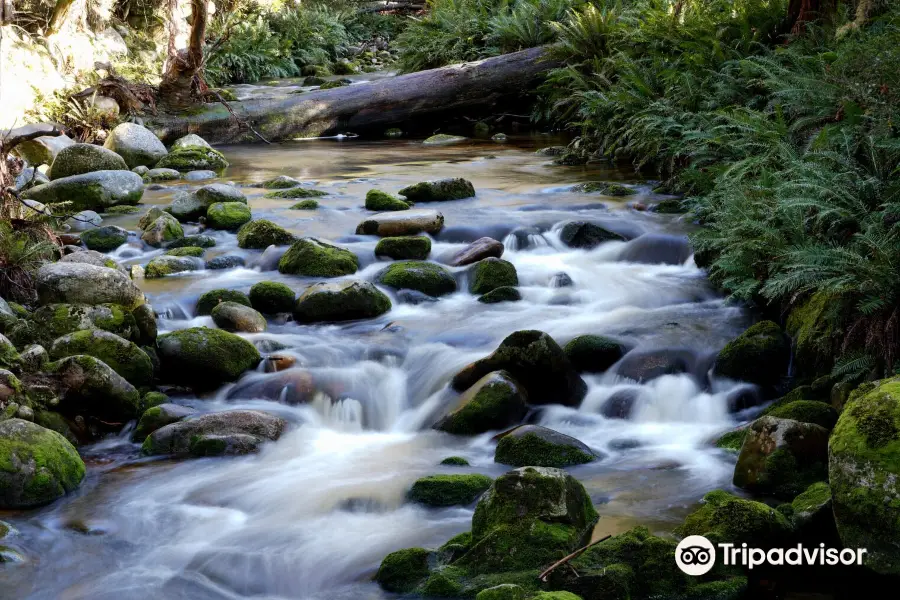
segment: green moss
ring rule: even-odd
[[[311,200],[304,200],[295,204],[290,207],[291,210],[316,210],[319,206],[319,202],[315,200],[309,199]]]
[[[183,257],[202,257],[205,251],[203,248],[197,247],[186,246],[168,250],[165,254],[170,256]]]
[[[152,391],[146,393],[142,398],[140,407],[142,412],[152,408],[169,402],[169,397],[165,394],[160,392]]]
[[[666,199],[656,204],[653,208],[654,212],[662,214],[678,214],[686,212],[686,211],[681,199]]]
[[[831,489],[827,482],[817,482],[808,487],[806,491],[799,495],[791,502],[791,506],[795,514],[798,513],[810,512],[818,510],[824,505],[831,501],[832,496]]]
[[[470,181],[460,178],[450,178],[441,180],[422,182],[400,189],[399,194],[405,198],[408,203],[444,201],[455,200],[470,198],[475,196],[475,189]]]
[[[314,238],[303,238],[296,241],[282,257],[279,262],[279,269],[280,273],[320,277],[337,277],[351,274],[356,272],[358,268],[358,260],[355,254],[349,250],[325,242]]]
[[[270,192],[265,194],[265,198],[276,199],[290,199],[313,198],[325,196],[327,193],[320,190],[303,187],[295,187],[291,188],[285,189]]]
[[[457,435],[472,435],[503,428],[520,422],[527,412],[525,396],[519,384],[507,373],[501,371],[487,375],[466,392],[461,399],[459,407],[438,422],[434,428]]]
[[[581,600],[581,597],[569,592],[561,591],[557,591],[553,592],[541,592],[532,597],[532,600]]]
[[[715,372],[719,375],[733,379],[765,386],[777,386],[786,374],[790,358],[790,346],[780,327],[772,321],[763,321],[754,325],[726,345],[716,359]]]
[[[480,592],[476,595],[476,600],[525,600],[526,596],[525,590],[520,586],[513,584],[501,584],[501,585],[486,589]]]
[[[469,461],[464,458],[457,456],[452,456],[446,458],[442,460],[440,464],[444,465],[455,466],[470,466]]]
[[[422,478],[416,481],[409,492],[408,496],[411,501],[435,507],[441,507],[459,505],[468,505],[475,501],[481,494],[489,488],[492,482],[492,478],[478,474],[466,474],[464,475],[435,475]]]
[[[236,230],[246,223],[250,221],[252,217],[250,208],[245,203],[239,202],[217,202],[209,206],[207,210],[206,220],[208,226],[214,229],[229,230]]]
[[[295,236],[283,228],[267,220],[262,219],[260,220],[252,221],[242,226],[237,234],[238,243],[239,247],[247,249],[264,249],[271,245],[281,246],[293,243],[297,239]]]
[[[115,206],[107,207],[102,210],[105,215],[124,215],[133,214],[137,213],[141,211],[141,206],[124,205]]]
[[[395,260],[425,260],[431,251],[431,239],[425,236],[401,236],[399,237],[388,237],[380,239],[375,248],[375,255],[379,257],[383,256],[391,258]]]
[[[384,131],[384,136],[390,138],[395,138],[403,136],[403,131],[398,128],[390,128]]]
[[[478,301],[487,304],[491,304],[495,303],[520,301],[522,299],[521,294],[517,288],[509,286],[500,286],[483,295],[479,296]]]
[[[522,436],[505,435],[498,443],[495,455],[495,461],[504,464],[515,466],[524,466],[528,465],[560,468],[570,466],[592,462],[596,457],[576,447],[560,444],[555,444],[543,439],[534,433],[529,433]]]
[[[169,244],[169,248],[188,247],[194,247],[207,248],[216,246],[216,242],[213,237],[204,235],[198,235],[194,236],[189,236],[176,240]]]
[[[197,388],[204,389],[217,386],[224,382],[237,380],[244,372],[257,366],[261,360],[258,350],[248,341],[236,335],[222,330],[203,327],[197,327],[175,331],[158,337],[158,350],[163,367],[163,373],[170,381],[187,383]]]
[[[51,347],[49,352],[51,359],[58,360],[68,356],[85,355],[92,356],[102,361],[133,385],[140,386],[149,383],[153,377],[153,366],[148,356],[135,344],[106,331],[82,330],[65,336],[56,340]]]
[[[412,289],[436,297],[454,292],[457,288],[457,284],[451,273],[443,267],[434,263],[419,261],[404,261],[394,263],[381,272],[378,276],[378,282],[395,289]]]
[[[205,146],[185,146],[174,149],[156,164],[155,168],[169,168],[184,172],[196,170],[210,170],[219,172],[225,169],[229,164],[221,152]]]
[[[410,548],[391,553],[384,558],[374,579],[386,590],[390,592],[401,593],[409,592],[416,588],[429,574],[428,566],[429,552],[422,548]]]
[[[604,372],[621,359],[625,352],[625,347],[619,342],[611,338],[599,335],[581,335],[571,340],[564,346],[563,350],[571,363],[580,372]]]
[[[330,80],[332,81],[327,81],[320,85],[320,89],[325,90],[343,87],[351,84],[343,80]]]
[[[424,145],[446,145],[466,141],[465,137],[447,134],[437,134],[426,138],[423,142]]]
[[[67,439],[73,446],[78,444],[78,440],[71,430],[67,421],[60,413],[47,410],[35,410],[35,423],[47,429],[57,432]]]
[[[88,249],[100,252],[108,252],[114,250],[123,244],[127,242],[128,234],[124,229],[113,226],[92,228],[81,233],[81,240]]]
[[[493,257],[489,257],[477,262],[469,271],[469,292],[478,295],[485,294],[501,287],[519,285],[515,267],[507,261]]]
[[[398,198],[380,190],[372,189],[367,194],[365,200],[365,208],[374,211],[393,211],[408,210],[411,206]]]
[[[267,314],[274,314],[293,311],[295,301],[295,295],[292,289],[285,284],[277,282],[263,281],[253,285],[250,290],[249,295],[249,299],[253,308],[262,313]]]
[[[716,490],[705,495],[702,506],[686,518],[684,524],[676,530],[680,536],[698,535],[705,536],[715,544],[722,542],[739,544],[746,543],[752,547],[769,548],[779,546],[792,534],[791,525],[783,515],[774,509],[762,503],[739,498],[721,490]]]
[[[823,293],[816,293],[803,304],[793,309],[788,316],[786,330],[793,340],[795,357],[794,362],[796,373],[799,377],[812,378],[830,372],[833,362],[832,348],[840,332],[835,329],[834,323],[838,320],[841,310],[840,304]]]
[[[272,190],[293,188],[301,184],[299,180],[290,177],[282,175],[266,181],[260,184],[261,187]]]
[[[213,308],[221,302],[235,302],[252,308],[252,303],[247,294],[236,290],[220,289],[215,289],[204,293],[200,296],[196,308],[197,316],[203,316],[211,314]]]
[[[763,415],[787,419],[791,419],[806,423],[813,423],[821,426],[829,430],[832,430],[837,421],[838,417],[837,412],[829,405],[823,402],[807,400],[800,400],[780,405],[771,410],[764,411]]]
[[[573,189],[573,191],[585,193],[599,193],[606,196],[619,197],[634,195],[636,191],[623,185],[606,182],[591,182],[577,185]]]
[[[724,449],[736,452],[740,452],[740,450],[748,431],[746,427],[740,429],[728,432],[723,435],[716,440],[715,445],[718,448]]]
[[[462,586],[455,580],[439,572],[430,576],[425,582],[419,590],[424,596],[429,597],[448,598],[462,596]]]
[[[174,274],[198,270],[203,265],[190,257],[179,257],[162,255],[154,258],[145,266],[145,278],[150,279],[159,278]]]

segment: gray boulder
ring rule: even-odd
[[[142,446],[142,453],[149,455],[168,454],[178,456],[200,456],[246,454],[257,451],[264,442],[278,440],[288,425],[284,419],[264,412],[251,410],[234,410],[186,418],[178,422],[169,424],[155,431],[147,437]]]
[[[36,186],[23,193],[23,198],[34,200],[46,204],[70,202],[70,209],[77,211],[92,210],[101,212],[110,207],[120,205],[135,205],[139,203],[144,190],[142,177],[132,172],[125,170],[100,170],[55,180],[43,185]]]
[[[65,256],[60,259],[59,263],[75,263],[88,264],[100,267],[104,267],[119,270],[123,275],[128,275],[128,270],[123,266],[110,257],[103,253],[93,250],[83,250]]]
[[[346,280],[345,281],[317,283],[307,288],[297,301],[293,311],[295,320],[299,322],[340,321],[373,318],[385,313],[391,309],[390,299],[369,282]]]
[[[145,302],[143,293],[127,276],[115,269],[80,263],[60,262],[47,264],[39,269],[36,278],[36,286],[40,304],[60,303],[101,304],[107,303],[118,304],[130,310]]]
[[[121,157],[114,152],[97,145],[78,143],[65,148],[57,154],[48,173],[48,177],[52,181],[67,177],[100,171],[112,171],[121,170],[126,171],[130,168]]]
[[[35,139],[24,142],[16,146],[15,153],[28,162],[31,166],[51,165],[56,156],[62,149],[75,144],[75,141],[65,135],[58,136],[42,136]]]
[[[110,132],[105,143],[104,147],[116,153],[122,157],[130,169],[141,165],[151,167],[168,154],[164,145],[155,134],[143,126],[133,123],[126,122],[118,125]]]
[[[54,364],[54,372],[63,389],[59,410],[65,414],[95,417],[107,423],[125,423],[139,415],[140,395],[137,389],[108,365],[99,359],[88,355],[67,356]]]

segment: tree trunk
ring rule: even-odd
[[[314,137],[339,133],[373,134],[380,136],[386,128],[401,127],[404,131],[429,134],[451,119],[511,112],[511,107],[523,104],[524,92],[542,74],[559,64],[546,56],[544,47],[527,50],[482,60],[336,88],[230,103],[238,117],[255,127],[269,140],[281,140],[299,137]],[[162,116],[146,122],[166,143],[188,133],[196,133],[212,143],[257,142],[256,136],[222,106],[213,104],[200,114]]]
[[[798,34],[802,33],[805,26],[817,20],[831,16],[836,8],[835,0],[790,0],[788,11],[788,21],[792,34]]]
[[[179,17],[176,14],[177,0],[169,0],[169,17],[170,23],[168,59],[159,90],[160,103],[165,107],[172,110],[182,110],[195,103],[194,85],[203,64],[203,46],[205,39],[208,16],[207,0],[191,0],[192,20],[188,48],[175,50],[175,38],[177,31],[175,20]]]
[[[45,37],[59,31],[70,7],[74,2],[74,0],[57,0],[51,13],[45,33]]]

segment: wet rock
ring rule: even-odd
[[[101,171],[113,171],[122,170],[126,172],[129,168],[119,155],[102,147],[91,144],[76,143],[63,149],[56,155],[47,177],[52,181],[72,176]]]
[[[503,286],[496,288],[478,298],[478,301],[482,303],[489,304],[504,302],[512,302],[521,300],[522,296],[517,288],[510,286]]]
[[[165,426],[155,431],[147,437],[142,446],[142,453],[149,455],[167,454],[177,456],[203,456],[237,454],[246,454],[258,451],[264,442],[278,440],[286,427],[286,420],[260,411],[246,410],[234,410],[188,418]]]
[[[180,172],[174,169],[166,168],[155,168],[149,170],[144,174],[142,176],[144,181],[150,183],[174,181],[181,179],[182,176]]]
[[[636,390],[619,390],[611,395],[604,403],[600,412],[604,417],[616,419],[626,419],[630,418],[639,395]]]
[[[465,248],[456,253],[449,261],[450,266],[462,266],[469,265],[490,257],[496,258],[500,258],[504,251],[504,247],[502,243],[489,237],[482,237],[471,243]]]
[[[562,404],[568,406],[577,406],[586,394],[587,386],[577,373],[563,351],[549,335],[540,331],[526,330],[514,333],[504,339],[494,353],[469,365],[455,375],[451,382],[453,388],[460,391],[468,389],[489,372],[505,370],[526,389],[530,404]]]
[[[336,246],[315,238],[301,238],[295,242],[279,260],[278,268],[281,273],[317,277],[337,277],[351,274],[356,272],[358,268],[358,260],[355,254],[349,250]]]
[[[405,197],[409,203],[457,200],[475,197],[475,187],[467,180],[460,178],[449,178],[445,179],[418,183],[404,188],[399,191],[400,195]]]
[[[89,210],[85,210],[74,215],[65,221],[65,224],[69,226],[69,230],[73,232],[78,232],[90,230],[101,225],[103,219],[97,212]]]
[[[209,206],[218,202],[237,202],[247,204],[247,197],[235,186],[223,183],[213,183],[204,186],[196,190],[195,194],[205,205]]]
[[[165,252],[165,256],[184,257],[189,257],[200,258],[204,255],[205,249],[198,247],[190,247],[187,246],[171,249]]]
[[[198,181],[203,180],[214,179],[218,176],[216,172],[211,170],[191,170],[184,174],[183,178],[187,181]]]
[[[484,237],[486,237],[496,240],[502,240],[513,230],[512,226],[500,224],[492,224],[480,226],[458,226],[443,228],[435,237],[440,241],[451,243],[473,243]]]
[[[209,206],[206,217],[208,226],[213,229],[236,231],[244,224],[250,222],[252,217],[250,209],[245,203],[239,202],[218,202]]]
[[[143,413],[135,429],[132,439],[138,442],[142,442],[151,434],[155,431],[167,425],[178,422],[190,416],[197,414],[197,410],[184,406],[168,403],[164,403],[149,408]]]
[[[561,228],[559,234],[561,241],[569,247],[587,249],[592,249],[603,243],[611,241],[625,241],[625,238],[621,235],[596,224],[584,221],[571,221],[564,224]]]
[[[356,233],[362,235],[376,235],[380,237],[390,237],[415,235],[423,233],[435,234],[443,228],[444,218],[442,214],[432,210],[418,210],[413,210],[374,215],[361,222],[356,229]]]
[[[389,298],[368,281],[346,280],[337,282],[324,282],[311,285],[299,297],[293,310],[294,319],[299,322],[338,321],[373,318],[390,311],[391,305]]]
[[[195,134],[188,134],[176,140],[172,145],[172,150],[177,150],[185,148],[192,148],[196,147],[203,148],[212,148],[212,146],[205,140],[201,137]]]
[[[142,241],[153,247],[158,247],[172,243],[184,237],[184,232],[180,223],[172,216],[166,213],[163,213],[143,229],[141,236]]]
[[[574,338],[564,346],[564,352],[577,371],[582,372],[600,373],[605,372],[624,356],[626,349],[624,345],[614,339],[599,335],[583,335]]]
[[[395,211],[408,210],[411,205],[383,191],[373,189],[367,193],[365,201],[365,209],[379,212],[383,211]]]
[[[728,408],[730,412],[738,412],[762,404],[765,400],[758,387],[754,385],[747,385],[739,387],[728,394],[726,401]]]
[[[498,258],[490,257],[477,262],[468,272],[470,293],[479,295],[488,293],[500,287],[514,287],[518,285],[518,279],[515,267],[507,261]]]
[[[216,246],[216,241],[213,237],[205,235],[192,235],[176,240],[169,244],[168,248],[187,247],[195,247],[208,248]]]
[[[665,348],[652,350],[632,350],[625,355],[617,366],[616,373],[622,377],[628,378],[638,382],[646,382],[664,375],[687,373],[692,373],[696,370],[697,358],[693,351],[685,349],[677,349]]]
[[[507,372],[497,371],[484,376],[462,395],[451,411],[434,425],[435,429],[458,435],[473,435],[512,426],[520,422],[527,413],[527,395],[520,385]]]
[[[255,368],[261,360],[261,356],[253,344],[233,334],[220,330],[201,327],[181,330],[159,336],[157,340],[158,352],[162,365],[164,380],[179,383],[184,383],[196,388],[207,389],[217,387],[223,383],[237,380],[245,371]]]
[[[375,580],[387,591],[397,593],[409,592],[428,576],[429,572],[428,563],[430,552],[422,548],[410,548],[393,552],[384,558],[375,576]]]
[[[397,138],[403,136],[403,131],[398,128],[390,128],[384,131],[384,136],[390,138]]]
[[[128,272],[123,266],[110,257],[100,252],[92,250],[82,250],[82,251],[66,255],[60,259],[59,263],[77,263],[95,265],[93,266],[115,269],[127,276]]]
[[[328,194],[323,191],[306,187],[295,187],[291,188],[273,191],[266,193],[264,197],[272,199],[292,199],[315,198],[325,196]]]
[[[145,272],[145,278],[150,279],[163,277],[174,274],[193,271],[201,269],[203,265],[202,261],[193,257],[189,257],[162,255],[154,258],[146,265]]]
[[[249,294],[249,299],[253,308],[265,314],[275,314],[293,311],[295,303],[295,296],[294,292],[290,287],[283,283],[267,281],[263,281],[255,284],[251,287]]]
[[[578,440],[550,429],[535,425],[522,425],[506,433],[501,437],[496,449],[494,460],[499,463],[518,467],[525,466],[555,467],[559,468],[591,462],[597,458],[595,452]]]
[[[790,341],[778,325],[771,321],[763,321],[754,325],[726,345],[717,357],[714,369],[716,375],[740,381],[744,381],[771,388],[777,386],[787,374],[790,358]]]
[[[86,355],[92,356],[102,361],[134,386],[142,386],[151,382],[153,377],[153,366],[148,356],[134,343],[109,332],[101,330],[85,330],[66,335],[55,340],[49,350],[50,357],[56,360],[71,356]]]
[[[466,141],[466,137],[447,134],[437,134],[429,137],[423,141],[423,145],[430,146],[436,146],[453,144]]]
[[[27,373],[36,373],[44,370],[49,362],[49,356],[47,351],[43,346],[36,344],[32,344],[23,349],[18,358],[19,365],[22,372]],[[0,365],[4,364],[2,356],[3,350],[0,348]],[[3,337],[0,333],[0,347],[3,345]]]
[[[40,304],[61,303],[102,304],[107,303],[118,304],[130,310],[144,302],[143,293],[128,277],[117,270],[88,264],[62,262],[47,264],[40,268],[36,276],[36,286]]]
[[[234,399],[263,398],[290,405],[297,405],[306,403],[312,400],[317,393],[317,388],[313,378],[308,371],[298,368],[290,368],[261,378],[253,377],[238,383],[228,392],[228,399]]]
[[[116,126],[109,134],[105,142],[104,147],[114,152],[123,158],[129,169],[141,166],[152,167],[168,154],[164,144],[151,131],[140,125],[128,122],[124,122]]]
[[[60,411],[66,414],[95,417],[107,423],[124,423],[134,418],[139,414],[140,396],[136,388],[100,359],[86,355],[77,355],[63,358],[55,363],[54,372],[64,391],[61,398]]]
[[[818,425],[767,416],[758,419],[750,425],[738,458],[733,481],[736,486],[755,493],[768,494],[789,500],[801,492],[810,484],[825,477],[828,446],[828,431]]]
[[[101,212],[110,207],[120,205],[134,205],[139,203],[144,191],[142,178],[131,171],[102,170],[58,179],[46,184],[33,187],[22,194],[24,199],[37,201],[46,204],[69,202],[68,210],[78,211],[91,210]]]
[[[590,182],[577,185],[573,188],[573,191],[583,193],[598,193],[606,196],[617,197],[621,197],[633,195],[638,192],[624,185],[608,182]]]
[[[620,261],[648,264],[658,264],[681,265],[692,255],[692,249],[687,236],[676,236],[660,234],[645,234],[629,242],[623,249],[618,257]]]
[[[199,316],[210,315],[215,306],[222,302],[233,302],[241,304],[248,307],[252,307],[252,304],[247,294],[237,290],[221,289],[214,289],[202,294],[198,300],[195,313]]]
[[[133,315],[122,306],[114,304],[88,305],[84,304],[49,304],[38,309],[32,314],[30,319],[20,321],[20,327],[12,330],[9,336],[22,336],[15,339],[19,345],[34,343],[49,346],[55,339],[77,331],[98,329],[111,332],[123,338],[132,340],[137,339],[138,329]]]
[[[397,290],[395,294],[398,301],[404,304],[415,305],[437,302],[438,299],[418,291],[412,290]]]
[[[158,331],[157,329],[156,314],[152,307],[148,304],[144,304],[134,309],[132,313],[138,331],[137,342],[144,345],[154,345],[156,340]]]
[[[838,419],[838,413],[833,407],[823,401],[805,400],[797,400],[789,402],[777,402],[762,412],[760,416],[769,416],[777,418],[794,420],[803,423],[812,423],[820,426],[829,431],[833,429]]]
[[[401,236],[399,237],[390,237],[382,238],[377,244],[375,250],[376,257],[387,257],[396,260],[425,260],[428,256],[431,250],[431,239],[425,236]]]
[[[83,232],[80,239],[88,249],[100,252],[108,252],[114,250],[128,241],[128,233],[125,229],[115,226],[107,226],[89,229]]]
[[[85,466],[74,447],[61,434],[29,422],[15,418],[0,422],[0,456],[4,457],[5,466],[0,471],[0,509],[23,509],[46,505],[77,489],[84,477]]]
[[[457,287],[456,281],[450,272],[438,264],[422,261],[400,261],[392,264],[378,274],[377,278],[378,282],[394,289],[409,289],[421,292],[430,296],[437,297],[456,291]]]
[[[239,247],[249,249],[264,249],[271,245],[279,246],[291,244],[298,238],[283,228],[267,220],[261,219],[260,220],[252,221],[242,226],[237,234],[238,243]]]
[[[410,501],[432,507],[444,507],[460,505],[466,506],[472,503],[482,495],[492,484],[492,478],[479,474],[466,474],[462,475],[434,475],[421,478],[416,481],[408,493],[408,497]]]
[[[195,222],[205,215],[208,209],[208,205],[203,202],[195,193],[185,192],[179,192],[175,197],[172,203],[165,210],[180,222]]]
[[[319,202],[310,198],[309,200],[304,200],[300,202],[296,203],[289,208],[292,210],[316,210],[319,206]]]
[[[223,154],[208,146],[194,145],[184,145],[176,147],[174,145],[169,154],[156,163],[156,168],[171,168],[183,172],[205,170],[218,172],[224,170],[229,164]]]
[[[796,530],[806,543],[815,540],[823,540],[827,546],[835,547],[840,544],[835,522],[831,490],[827,482],[821,481],[811,485],[791,502],[789,511],[784,511],[780,506],[778,510],[786,514]]]
[[[265,369],[267,373],[284,371],[293,367],[296,365],[296,358],[285,355],[270,355],[265,358]]]
[[[292,177],[281,175],[261,183],[260,186],[266,189],[286,189],[296,187],[302,184],[300,181]]]
[[[684,536],[697,535],[707,537],[713,544],[722,543],[731,543],[739,546],[744,543],[751,547],[768,549],[781,546],[790,540],[792,533],[791,525],[781,513],[763,503],[739,498],[721,490],[715,490],[704,495],[702,506],[686,518],[685,522],[677,531],[678,535]]]
[[[564,272],[561,272],[554,274],[549,283],[549,287],[555,289],[569,287],[573,287],[574,283],[570,276]]]
[[[247,333],[259,333],[265,331],[267,327],[265,318],[258,312],[252,308],[233,302],[224,302],[217,305],[212,309],[211,314],[213,320],[218,327],[227,331],[231,331]]]
[[[511,231],[509,235],[514,241],[514,249],[520,250],[538,247],[539,246],[546,246],[547,242],[540,228],[532,226],[526,227],[519,227]]]
[[[461,466],[459,467],[467,466],[471,466],[468,460],[462,457],[456,456],[452,456],[444,459],[440,462],[441,465],[450,466]]]
[[[218,256],[211,259],[205,263],[205,268],[211,270],[218,270],[242,267],[246,265],[244,258],[239,256],[227,255]]]

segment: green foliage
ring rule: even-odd
[[[59,247],[50,240],[44,227],[38,223],[15,229],[9,220],[0,220],[0,297],[10,301],[29,303],[36,297],[33,276],[39,267],[59,254]]]

